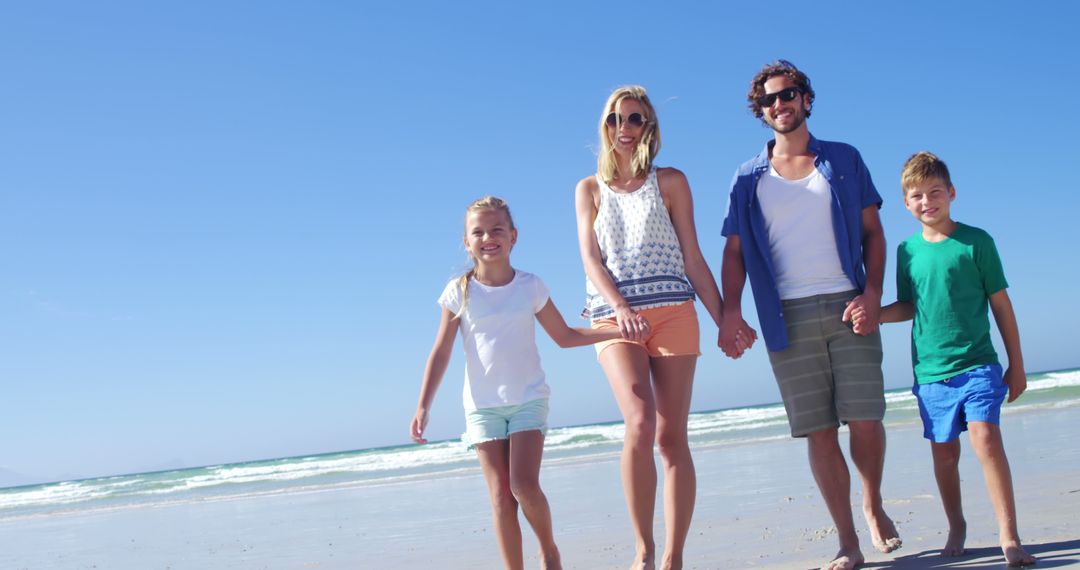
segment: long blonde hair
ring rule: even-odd
[[[658,120],[655,110],[647,95],[644,87],[635,85],[621,86],[613,91],[605,104],[599,123],[600,150],[597,171],[598,175],[606,184],[610,184],[618,176],[633,178],[643,176],[650,171],[654,159],[660,150],[661,142]],[[617,116],[621,102],[626,99],[634,99],[640,103],[646,115],[642,135],[631,159],[632,173],[618,173],[613,141],[606,123],[607,116],[614,112]]]
[[[466,221],[470,213],[482,210],[494,210],[503,212],[505,214],[510,226],[511,231],[515,230],[513,219],[509,208],[506,202],[498,197],[489,195],[478,199],[471,203],[466,210]],[[464,314],[468,301],[469,284],[472,278],[477,272],[476,260],[470,256],[473,262],[473,267],[460,277],[458,282],[462,295],[462,300],[460,308],[454,317],[459,317]]]

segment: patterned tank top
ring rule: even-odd
[[[597,176],[600,193],[600,202],[593,228],[604,265],[618,290],[633,309],[640,309],[676,305],[695,298],[694,290],[685,276],[682,252],[668,211],[663,202],[654,167],[640,188],[628,193],[615,192]],[[605,301],[591,281],[586,277],[586,305],[581,316],[594,320],[611,317],[615,310]]]

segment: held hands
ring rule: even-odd
[[[868,291],[855,297],[847,304],[842,317],[842,322],[851,322],[854,334],[866,336],[876,331],[880,323],[880,297]]]
[[[1027,381],[1026,374],[1021,367],[1014,367],[1010,365],[1006,370],[1003,379],[1008,388],[1008,395],[1007,402],[1011,403],[1017,399],[1026,389],[1027,385]]]
[[[651,333],[651,328],[647,319],[628,307],[623,307],[615,309],[615,316],[618,327],[621,334],[624,339],[636,342],[642,342],[646,340]]]
[[[427,440],[423,437],[423,433],[426,428],[429,419],[427,410],[418,409],[410,425],[410,436],[413,441],[417,443],[427,443]]]
[[[722,319],[719,331],[718,345],[726,355],[733,359],[737,359],[752,346],[757,338],[757,333],[741,317],[731,316]]]

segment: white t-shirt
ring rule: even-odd
[[[517,269],[511,283],[496,287],[487,286],[474,279],[470,281],[465,312],[461,316],[459,328],[466,358],[466,365],[463,401],[466,410],[521,404],[549,396],[550,390],[545,380],[535,339],[535,316],[548,302],[549,294],[540,277]],[[456,314],[461,307],[462,295],[458,279],[454,279],[447,285],[438,301],[441,306]]]
[[[828,182],[816,168],[811,174],[801,180],[786,180],[770,165],[769,172],[760,178],[756,194],[763,212],[780,298],[785,300],[846,291],[856,288],[845,274],[841,265],[832,220],[832,193]]]

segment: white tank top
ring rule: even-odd
[[[604,265],[620,293],[632,308],[639,309],[676,305],[694,299],[694,292],[685,275],[681,248],[667,209],[662,199],[654,167],[640,188],[632,192],[615,192],[596,175],[600,193],[600,202],[593,228]],[[614,312],[586,276],[587,300],[581,316],[595,320],[612,316]]]
[[[797,299],[823,294],[848,291],[856,288],[844,272],[840,262],[832,219],[832,193],[828,182],[816,168],[805,178],[798,180],[786,180],[770,165],[769,172],[760,178],[757,190],[757,196],[764,217],[771,255],[775,269],[778,292],[782,300]]]

